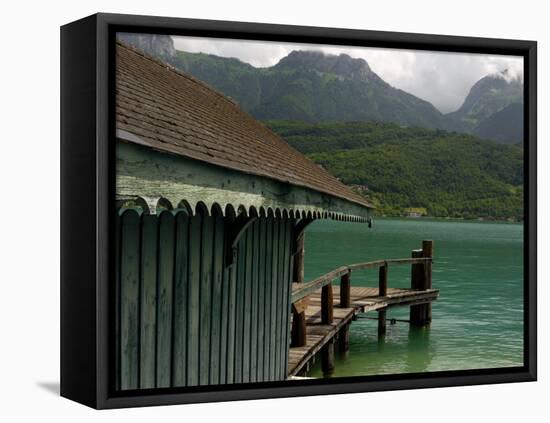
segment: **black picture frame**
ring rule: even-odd
[[[96,409],[329,394],[531,381],[537,378],[536,265],[536,229],[537,49],[537,42],[511,40],[265,24],[99,13],[61,27],[61,395]],[[114,36],[118,31],[179,35],[187,35],[271,41],[284,41],[455,52],[516,55],[524,58],[524,85],[525,89],[524,126],[525,223],[524,241],[524,363],[522,367],[479,370],[464,370],[410,374],[196,387],[114,392],[111,388],[109,367],[111,362],[109,311],[113,297],[110,293],[109,279],[113,272],[110,258],[113,242],[114,163],[113,154],[114,118]]]

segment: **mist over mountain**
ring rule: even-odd
[[[499,128],[492,128],[492,124],[501,124],[503,115],[491,118],[513,104],[505,115],[512,120],[506,127],[513,127],[516,123],[519,129],[521,125],[521,133],[514,129],[513,134],[521,138],[515,138],[515,142],[520,142],[523,137],[523,83],[520,79],[511,77],[506,70],[500,73],[485,76],[474,84],[461,107],[456,111],[446,116],[456,123],[456,129],[468,131],[481,135],[491,136],[491,134]],[[492,138],[498,141],[503,137],[497,138]]]
[[[505,72],[484,77],[474,84],[461,107],[453,113],[443,114],[429,102],[390,85],[372,70],[366,60],[353,58],[346,54],[330,55],[317,51],[293,51],[273,66],[266,68],[256,68],[235,58],[226,58],[208,54],[177,51],[170,36],[164,35],[122,34],[119,39],[163,60],[180,69],[195,76],[236,101],[246,111],[259,120],[280,120],[301,121],[309,123],[359,121],[391,122],[406,127],[413,126],[476,134],[499,142],[518,143],[523,141],[523,114],[519,112],[523,104],[523,82]],[[508,119],[504,128],[502,119]]]

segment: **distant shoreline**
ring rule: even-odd
[[[380,215],[373,215],[373,219],[385,219],[389,220],[394,219],[408,220],[415,221],[413,220],[430,221],[445,221],[454,222],[477,223],[484,223],[507,224],[524,224],[524,220],[493,219],[479,218],[468,218],[446,217],[423,216],[419,217],[402,216]]]

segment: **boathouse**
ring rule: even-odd
[[[293,309],[294,343],[304,345],[304,311],[292,306],[292,282],[303,282],[303,230],[316,218],[367,223],[372,208],[368,201],[302,155],[262,124],[244,112],[230,99],[198,80],[123,44],[116,45],[116,196],[117,200],[116,315],[116,387],[121,390],[283,380],[287,378],[291,335],[291,315]]]

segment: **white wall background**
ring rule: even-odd
[[[544,183],[550,183],[549,113],[550,37],[545,2],[527,0],[519,2],[463,0],[459,2],[394,0],[370,2],[341,0],[334,2],[284,0],[247,2],[243,0],[221,1],[110,0],[57,2],[17,0],[2,3],[1,72],[0,180],[2,200],[0,229],[0,421],[64,421],[85,422],[100,419],[107,421],[168,421],[175,418],[187,421],[302,421],[337,421],[345,410],[346,419],[364,421],[400,421],[414,422],[541,421],[548,416],[547,398],[549,370],[544,355],[548,350],[549,301],[547,295],[548,266],[539,266],[539,383],[529,383],[270,400],[96,412],[54,395],[59,378],[59,216],[59,26],[98,11],[273,23],[526,39],[538,40],[539,46],[539,263],[550,262],[550,251],[542,241],[550,238],[548,222],[549,196]],[[415,413],[416,408],[427,415]]]

